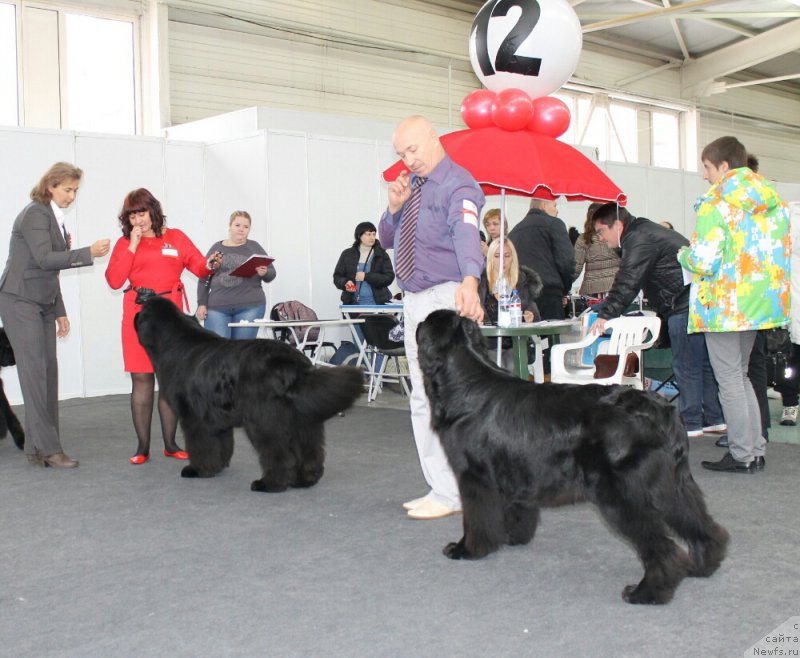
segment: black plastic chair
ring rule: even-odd
[[[392,341],[389,337],[389,333],[396,324],[395,317],[386,315],[369,315],[363,314],[364,322],[361,326],[368,349],[371,353],[369,371],[370,379],[368,397],[369,402],[374,401],[386,378],[390,377],[401,384],[401,394],[406,395],[411,393],[408,385],[409,375],[401,373],[399,357],[405,357],[405,350],[404,343]],[[394,362],[397,375],[386,375],[385,371],[387,363],[391,358]],[[377,365],[381,354],[387,358],[380,359],[381,363]]]

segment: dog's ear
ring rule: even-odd
[[[467,343],[473,346],[477,345],[482,346],[484,341],[479,325],[475,322],[467,318],[458,318],[461,320],[460,327]]]

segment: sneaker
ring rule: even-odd
[[[786,406],[788,407],[783,407],[780,425],[789,426],[794,426],[797,424],[798,412],[800,408],[797,406]]]
[[[722,434],[727,433],[727,425],[724,423],[720,424],[703,427],[703,432],[707,433]]]
[[[777,391],[773,388],[771,388],[771,387],[767,389],[767,397],[770,399],[778,399],[778,400],[782,399],[782,394]]]
[[[699,430],[687,430],[687,434],[689,438],[695,438],[702,437],[704,433],[702,429],[697,429]]]

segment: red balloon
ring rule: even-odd
[[[553,137],[557,137],[563,134],[569,126],[571,120],[571,116],[568,108],[564,102],[554,97],[546,96],[533,100],[534,114],[527,127],[534,132],[545,134]]]
[[[525,91],[514,88],[507,88],[498,93],[492,106],[492,117],[496,126],[509,131],[521,130],[526,127],[531,120],[534,113],[534,103]]]
[[[492,117],[492,104],[495,98],[495,93],[487,89],[483,89],[472,92],[463,99],[461,107],[461,115],[466,125],[470,128],[482,128],[494,125]]]

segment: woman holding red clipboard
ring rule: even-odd
[[[251,226],[251,217],[247,211],[235,211],[229,219],[229,237],[212,245],[208,252],[208,257],[218,251],[222,254],[222,265],[210,277],[198,284],[197,315],[206,328],[225,338],[240,339],[256,338],[259,327],[229,327],[228,323],[254,320],[263,318],[266,310],[266,298],[261,283],[272,281],[277,274],[271,260],[259,243],[248,239]]]

